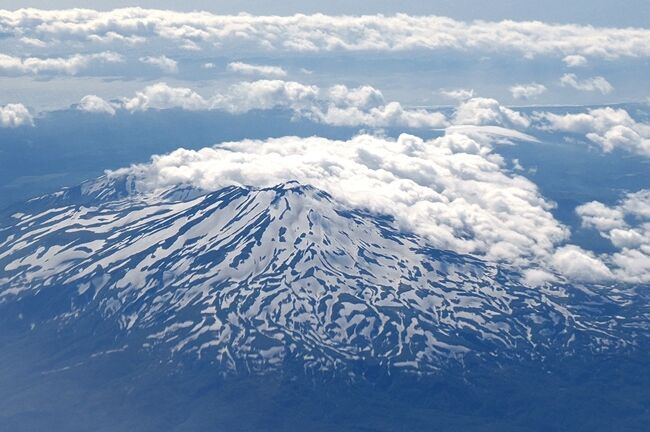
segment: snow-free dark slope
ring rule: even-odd
[[[458,400],[453,419],[466,401],[451,388],[463,387],[464,376],[494,371],[486,386],[511,394],[526,387],[525,380],[508,390],[502,388],[507,369],[540,371],[546,381],[546,372],[564,364],[595,364],[589,369],[646,361],[649,312],[644,287],[591,287],[560,283],[534,288],[522,285],[518,272],[471,257],[432,248],[423,239],[399,230],[390,219],[343,207],[324,192],[294,182],[263,189],[232,187],[209,193],[182,186],[145,193],[138,192],[131,178],[101,179],[11,208],[5,217],[0,234],[0,344],[0,385],[24,389],[0,394],[12,415],[0,418],[0,426],[34,424],[36,429],[58,418],[61,430],[78,430],[55,414],[26,420],[20,406],[29,406],[54,387],[67,389],[60,398],[66,410],[81,410],[85,420],[75,427],[102,421],[123,426],[101,430],[166,430],[201,430],[213,404],[228,413],[260,405],[255,415],[264,415],[259,391],[295,404],[309,397],[311,410],[329,406],[332,397],[341,398],[332,412],[360,403],[345,386],[381,382],[400,376],[416,380],[400,398],[415,398],[414,404],[400,409],[405,416],[428,416],[418,403]],[[261,384],[279,374],[292,382],[329,382],[339,390],[324,394],[314,390],[269,390]],[[126,398],[134,423],[114,423],[98,415]],[[395,404],[373,394],[372,410]],[[182,383],[166,381],[171,370],[183,375]],[[257,392],[254,399],[240,396],[242,387]],[[217,391],[205,383],[218,378],[224,387]],[[331,419],[309,419],[304,425],[327,424]],[[418,420],[407,430],[430,430]],[[88,398],[84,388],[103,389]],[[267,429],[293,430],[285,423]],[[444,406],[436,411],[444,426]],[[424,393],[424,399],[412,395],[416,390]]]

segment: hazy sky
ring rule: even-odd
[[[119,7],[134,6],[149,8],[181,10],[205,10],[217,13],[233,13],[246,12],[254,14],[279,14],[284,15],[298,12],[336,14],[364,14],[379,13],[390,14],[401,12],[412,14],[430,14],[443,15],[464,20],[478,19],[491,20],[511,19],[516,20],[535,20],[566,23],[575,23],[621,27],[628,26],[647,27],[650,23],[650,0],[626,0],[622,2],[607,0],[576,0],[572,1],[560,0],[532,1],[496,0],[438,0],[434,1],[404,0],[398,2],[385,0],[363,1],[332,0],[328,1],[302,0],[271,1],[263,0],[188,0],[181,2],[173,0],[108,0],[100,1],[62,0],[28,0],[17,2],[13,0],[0,0],[0,8],[13,9],[20,7],[35,7],[49,9],[79,7],[98,9],[111,9]]]

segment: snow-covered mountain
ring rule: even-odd
[[[182,186],[145,193],[138,192],[131,178],[103,178],[25,203],[6,213],[0,234],[0,322],[28,334],[47,329],[63,335],[91,327],[97,339],[74,348],[90,357],[123,349],[158,353],[171,362],[206,362],[224,373],[260,373],[292,366],[310,374],[326,372],[353,376],[360,368],[426,374],[471,360],[500,362],[557,359],[589,353],[637,350],[647,342],[650,313],[645,292],[631,287],[601,287],[555,283],[537,288],[525,287],[518,272],[471,257],[432,248],[417,236],[400,231],[389,218],[342,207],[325,192],[293,182],[267,188],[229,187],[210,193]]]

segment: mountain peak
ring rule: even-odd
[[[422,238],[401,232],[388,220],[341,206],[320,190],[293,181],[266,188],[228,187],[207,194],[181,186],[161,192],[140,192],[137,200],[114,193],[115,183],[105,182],[106,190],[92,188],[92,194],[67,196],[70,205],[32,214],[25,210],[17,217],[13,229],[0,233],[0,267],[5,271],[0,283],[0,307],[25,315],[29,309],[29,320],[72,332],[79,326],[111,326],[111,342],[168,353],[171,359],[208,359],[227,372],[276,370],[291,359],[307,371],[351,371],[359,361],[421,374],[435,371],[447,364],[471,358],[508,360],[567,355],[574,352],[633,348],[644,329],[633,335],[623,328],[637,325],[635,319],[615,319],[635,312],[625,308],[626,294],[618,292],[615,297],[564,284],[537,291],[521,286],[518,273],[471,257],[431,248]],[[77,206],[75,199],[91,205]]]

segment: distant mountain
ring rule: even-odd
[[[205,362],[225,375],[265,373],[280,370],[310,375],[344,376],[351,379],[397,371],[423,376],[468,363],[541,362],[597,353],[637,350],[647,342],[650,306],[633,287],[613,289],[559,283],[535,289],[523,285],[517,272],[471,257],[429,247],[424,239],[400,231],[389,218],[342,207],[325,192],[293,182],[261,189],[232,186],[210,193],[183,186],[146,193],[138,192],[132,178],[103,178],[30,201],[6,214],[0,238],[0,322],[29,334],[56,329],[56,334],[73,335],[81,328],[92,328],[96,337],[75,346],[69,362],[78,362],[106,352],[124,349],[156,353],[172,363]],[[70,367],[62,357],[56,367]]]

